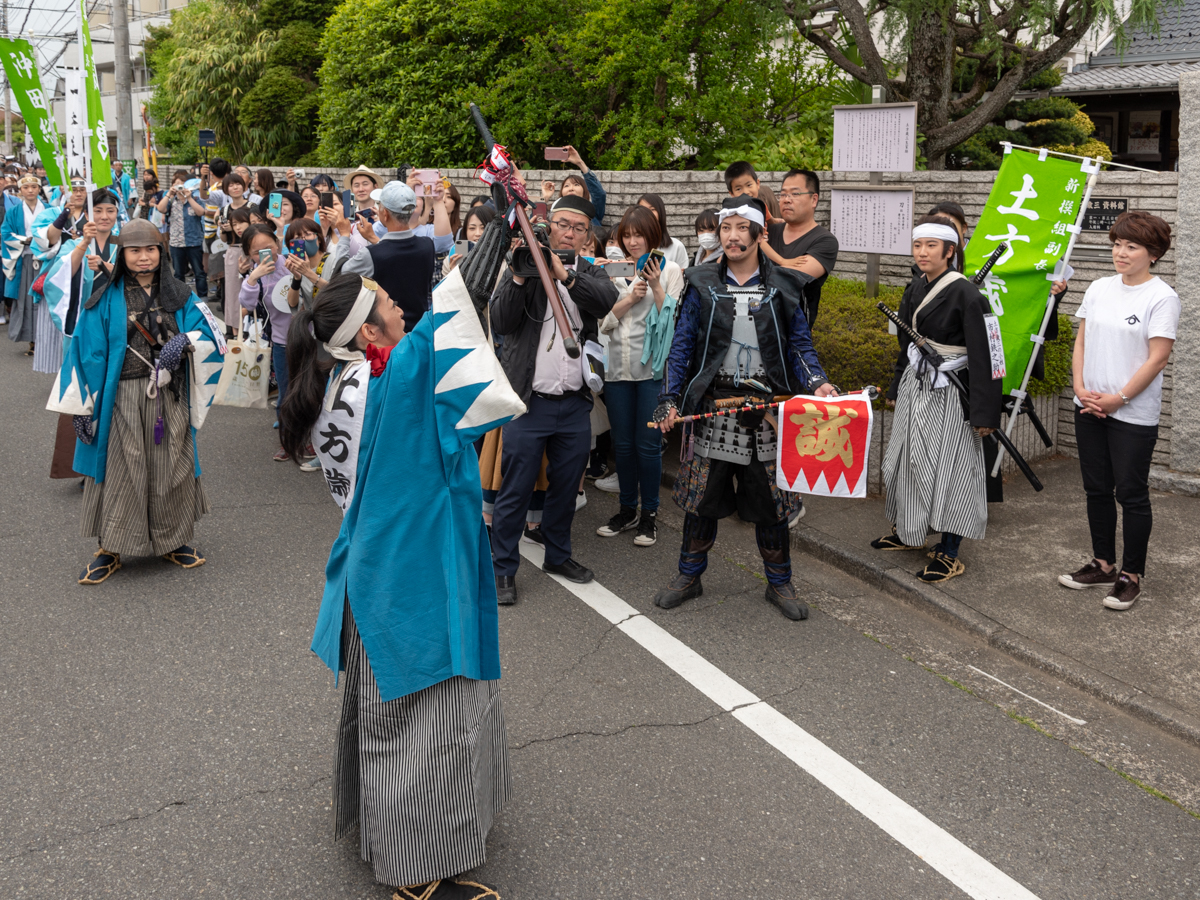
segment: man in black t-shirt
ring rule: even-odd
[[[777,264],[804,272],[815,279],[804,287],[805,313],[810,329],[816,321],[822,286],[837,262],[838,242],[833,234],[815,222],[814,214],[819,200],[819,180],[817,175],[809,170],[793,169],[785,175],[779,197],[783,220],[770,223],[764,233],[762,250],[767,257]]]

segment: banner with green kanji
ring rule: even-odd
[[[65,158],[51,114],[48,101],[37,71],[35,54],[28,40],[0,38],[0,59],[29,134],[41,160],[51,184],[64,187],[69,184]]]
[[[1004,349],[1006,373],[1002,384],[1005,394],[1019,388],[1036,344],[1029,338],[1039,332],[1049,296],[1053,272],[1064,254],[1077,221],[1088,175],[1079,161],[1013,149],[1006,154],[967,249],[964,275],[973,276],[1002,241],[1009,245],[980,287],[999,320]]]
[[[99,81],[96,69],[87,18],[86,0],[79,0],[84,70],[83,77],[87,127],[93,132],[90,140],[91,156],[91,181],[97,187],[105,187],[112,183],[107,131],[104,120]]]

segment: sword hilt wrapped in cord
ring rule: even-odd
[[[1007,242],[1001,242],[994,250],[982,266],[971,279],[971,283],[977,286],[981,284],[996,264],[1001,256],[1008,250],[1008,246]]]

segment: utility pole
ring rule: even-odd
[[[4,155],[12,155],[12,149],[11,89],[7,77],[5,77],[4,86],[4,144],[3,151]],[[8,36],[8,0],[0,0],[0,32]]]
[[[134,154],[133,140],[133,113],[131,87],[132,79],[127,0],[112,0],[112,18],[114,41],[114,53],[116,97],[117,136],[118,140],[117,157],[122,160],[133,158]]]

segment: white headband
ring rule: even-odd
[[[912,241],[925,238],[943,240],[958,245],[960,240],[960,236],[955,228],[946,225],[935,223],[927,223],[916,226],[912,231]]]
[[[360,291],[350,312],[329,341],[322,344],[333,358],[350,363],[366,360],[365,353],[351,346],[352,342],[374,307],[378,285],[373,281],[364,277]],[[337,397],[341,380],[352,366],[344,365],[331,382],[326,394],[325,408],[330,411]]]
[[[765,220],[761,212],[753,206],[747,204],[734,208],[723,208],[718,213],[718,225],[727,218],[733,216],[740,216],[748,220],[757,224],[761,227],[765,227]]]

